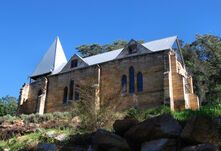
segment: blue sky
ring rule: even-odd
[[[0,68],[0,96],[10,95],[18,97],[20,88],[24,82],[29,82],[28,77],[32,72],[57,35],[59,36],[68,59],[76,52],[75,48],[83,44],[98,43],[102,44],[111,42],[118,39],[142,39],[147,41],[174,35],[178,35],[178,37],[186,42],[190,42],[195,39],[195,34],[213,34],[221,36],[221,13],[220,8],[221,4],[221,0],[129,0],[41,0],[1,0],[0,3]]]

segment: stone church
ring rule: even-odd
[[[67,61],[64,51],[58,37],[54,41],[30,77],[30,83],[25,83],[20,90],[20,94],[18,112],[26,114],[35,113],[43,114],[43,113],[59,111],[68,111],[74,108],[72,104],[82,100],[91,101],[97,111],[104,106],[112,106],[117,110],[122,110],[130,107],[145,108],[157,107],[163,104],[170,106],[171,110],[194,109],[199,109],[199,98],[194,94],[193,89],[192,77],[187,73],[177,37],[177,36],[151,41],[141,44],[134,40],[130,40],[127,45],[123,48],[83,58],[76,53]]]

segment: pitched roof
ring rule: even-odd
[[[97,55],[95,55],[88,57],[82,59],[89,65],[92,65],[101,63],[109,61],[115,59],[120,53],[123,49],[117,49],[119,50],[115,50],[99,54]]]
[[[176,42],[177,36],[173,36],[171,37],[165,38],[148,42],[141,44],[148,49],[154,52],[163,50],[172,49],[173,44]],[[82,58],[88,65],[92,65],[101,63],[109,61],[116,59],[119,54],[120,54],[123,49],[122,47],[122,49],[114,50],[112,51],[99,54],[84,58]]]
[[[171,49],[177,38],[177,36],[173,36],[171,37],[165,38],[157,40],[152,41],[142,44],[142,45],[152,51],[157,51]]]
[[[36,77],[42,75],[52,73],[50,74],[55,74],[59,72],[60,72],[67,62],[66,55],[65,57],[64,51],[61,45],[60,41],[58,37],[56,37],[56,38],[46,53],[41,60],[32,74],[31,77]]]

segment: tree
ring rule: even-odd
[[[196,35],[196,40],[190,44],[186,44],[183,48],[183,53],[186,66],[188,70],[193,76],[194,84],[194,88],[196,92],[200,98],[201,102],[216,101],[221,101],[221,47],[221,41],[220,37],[212,35],[206,35]]]
[[[97,44],[94,44],[82,45],[76,48],[81,55],[83,57],[87,57],[101,53],[108,52],[114,50],[121,49],[119,48],[124,48],[125,46],[128,42],[129,41],[121,40],[115,40],[117,41],[112,42],[114,43],[101,45]],[[138,40],[139,43],[143,43],[145,41],[141,40]]]
[[[3,116],[8,114],[13,115],[15,115],[17,110],[17,101],[15,97],[9,96],[7,94],[7,96],[0,98],[0,116]]]

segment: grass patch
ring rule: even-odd
[[[218,102],[214,103],[203,106],[198,110],[192,111],[194,110],[187,109],[179,112],[175,112],[171,111],[169,107],[164,105],[159,107],[150,109],[142,110],[134,108],[132,108],[126,111],[126,116],[131,118],[135,118],[139,120],[140,121],[142,121],[146,119],[164,114],[170,114],[176,119],[180,121],[185,121],[193,117],[194,116],[202,116],[210,118],[214,118],[220,116],[221,116],[221,102]]]
[[[67,137],[68,139],[68,136],[75,134],[75,130],[74,132],[73,129],[50,129],[46,130],[44,129],[40,129],[34,133],[27,134],[19,137],[14,137],[6,141],[0,141],[0,150],[8,149],[11,151],[15,151],[20,150],[26,148],[31,148],[40,142],[51,143],[55,143],[56,141],[56,140],[52,138],[47,136],[47,133],[52,131],[57,134],[65,134]]]

